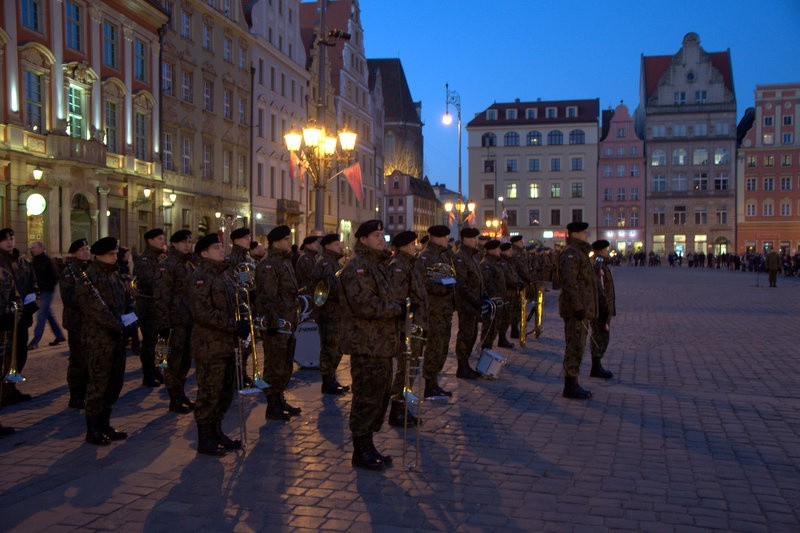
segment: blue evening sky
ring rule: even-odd
[[[599,98],[601,109],[615,107],[622,99],[632,113],[639,101],[640,56],[676,54],[686,33],[696,31],[706,52],[731,50],[738,117],[753,104],[756,84],[800,82],[800,0],[674,0],[670,1],[628,0],[585,1],[575,0],[532,1],[514,0],[360,0],[367,58],[401,58],[413,98],[422,101],[425,171],[431,182],[442,182],[452,189],[457,189],[457,141],[455,121],[449,128],[441,123],[445,100],[445,82],[461,96],[463,124],[462,180],[465,196],[468,188],[466,123],[475,115],[496,101]]]

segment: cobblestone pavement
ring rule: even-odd
[[[614,270],[620,315],[614,323],[606,366],[616,374],[610,382],[589,378],[588,352],[580,379],[595,395],[589,402],[561,398],[562,324],[556,313],[555,291],[548,292],[544,335],[523,350],[500,350],[510,360],[497,381],[466,382],[454,379],[455,360],[450,356],[442,384],[456,393],[449,405],[425,405],[420,468],[410,471],[400,466],[402,432],[386,425],[376,438],[378,447],[396,457],[395,467],[382,473],[355,470],[350,466],[351,440],[346,426],[350,398],[320,398],[318,372],[298,369],[288,396],[304,413],[289,423],[264,422],[264,399],[245,397],[249,452],[218,459],[195,455],[196,432],[192,417],[168,413],[166,391],[142,388],[138,357],[129,357],[126,385],[112,417],[116,425],[131,434],[126,441],[99,448],[84,443],[83,415],[67,407],[65,346],[32,351],[23,389],[35,396],[31,402],[2,409],[0,420],[18,431],[0,442],[0,529],[22,531],[60,530],[179,531],[326,530],[379,531],[581,531],[606,529],[648,531],[800,531],[800,402],[797,398],[798,280],[781,278],[775,290],[753,274],[701,270],[621,267]],[[239,431],[236,403],[223,424],[230,434]],[[339,380],[349,384],[349,367],[344,359]]]

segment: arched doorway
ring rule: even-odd
[[[71,239],[76,240],[82,238],[86,239],[91,243],[93,240],[94,230],[92,218],[90,212],[90,203],[88,199],[85,195],[78,193],[73,196],[71,207],[70,220]]]
[[[715,256],[719,256],[723,254],[727,254],[729,241],[724,237],[718,237],[714,243],[714,252]]]

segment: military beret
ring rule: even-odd
[[[10,228],[2,228],[4,229],[0,229],[0,241],[3,241],[12,236],[14,236],[14,230]]]
[[[598,240],[594,241],[591,245],[592,249],[598,251],[607,248],[610,244],[608,240],[600,239],[602,240]]]
[[[479,236],[481,231],[476,228],[468,227],[462,229],[460,233],[460,239],[469,238],[474,238]]]
[[[319,238],[319,236],[314,235],[310,235],[306,237],[305,237],[302,243],[303,246],[317,242]]]
[[[324,247],[325,246],[333,242],[340,241],[340,238],[338,234],[334,233],[330,233],[322,237],[320,241],[320,245]]]
[[[572,222],[567,225],[567,229],[568,233],[572,233],[584,231],[588,229],[589,224],[585,222]]]
[[[420,244],[425,245],[429,240],[429,235],[424,235],[420,240]]]
[[[147,240],[156,238],[162,235],[164,235],[164,233],[163,229],[159,228],[155,228],[148,231],[144,234],[144,238]]]
[[[479,237],[478,235],[478,240],[485,243],[485,242],[490,240],[490,237],[486,235],[480,235]]]
[[[276,242],[285,238],[291,234],[291,229],[286,225],[281,225],[277,226],[270,231],[267,236],[268,241],[271,245],[271,243]]]
[[[500,241],[496,239],[491,239],[484,245],[484,249],[486,250],[490,250],[498,248],[501,246],[501,241]]]
[[[118,262],[124,262],[125,260],[125,255],[128,253],[129,249],[124,247],[120,247],[117,251],[117,258]]]
[[[383,231],[383,224],[381,220],[376,219],[372,219],[364,222],[360,225],[355,234],[355,237],[358,238],[365,237],[371,233],[377,231]]]
[[[419,237],[416,233],[412,231],[403,231],[395,236],[392,241],[392,245],[398,248],[402,247],[406,245],[415,241]]]
[[[502,243],[500,246],[501,251],[506,251],[511,249],[512,245],[510,242],[505,242],[507,243]]]
[[[71,243],[71,244],[68,250],[68,253],[73,254],[85,246],[88,246],[88,241],[85,239],[78,239]]]
[[[216,244],[221,242],[217,233],[210,233],[206,235],[199,239],[195,245],[195,253],[199,255],[202,251],[207,250],[211,245]]]
[[[249,229],[245,227],[241,227],[236,229],[231,232],[230,236],[231,240],[234,240],[242,238],[251,234]]]
[[[444,237],[450,235],[451,231],[447,226],[443,225],[435,225],[428,228],[428,232],[431,236],[438,237]]]
[[[252,240],[249,247],[251,251],[252,250],[253,250],[259,246],[260,244],[257,240],[253,240],[253,242]]]
[[[523,240],[523,239],[522,235],[515,235],[510,238],[510,242],[513,243],[518,242]]]
[[[173,233],[170,238],[170,242],[173,243],[183,242],[190,239],[192,235],[191,231],[186,229],[182,229]]]
[[[531,244],[526,245],[525,248],[526,251],[533,251],[537,250],[537,249],[536,245],[531,243]]]
[[[118,244],[117,239],[109,236],[101,238],[91,245],[90,252],[94,255],[104,255],[113,251],[116,252]]]

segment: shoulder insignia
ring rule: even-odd
[[[196,279],[195,285],[198,287],[203,286],[205,282],[203,279],[198,279],[197,281]]]
[[[271,264],[265,264],[264,268],[267,269],[271,269],[273,268]]]
[[[362,268],[356,268],[355,270],[356,274],[361,275],[365,274],[364,273],[364,269]]]
[[[395,268],[395,270],[397,273],[401,273],[404,271],[400,268]]]

